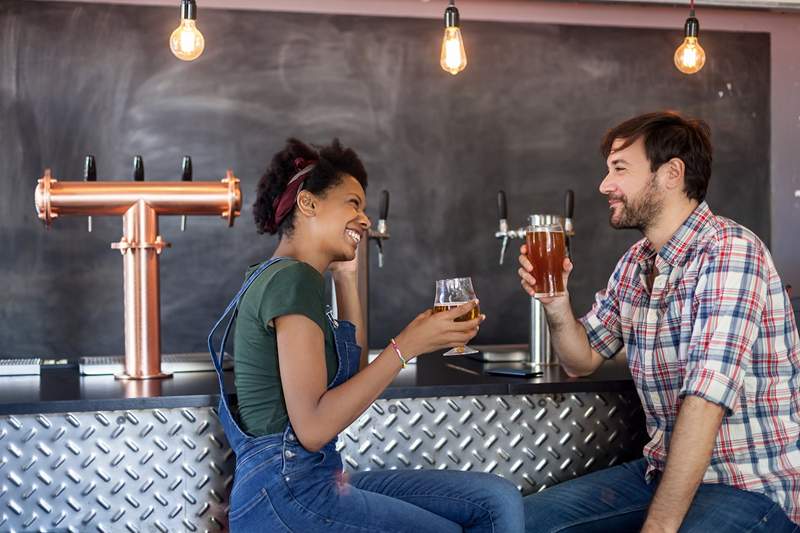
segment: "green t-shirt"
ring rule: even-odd
[[[269,321],[281,316],[296,314],[305,316],[317,323],[324,333],[325,343],[325,359],[329,384],[334,377],[338,368],[333,332],[327,319],[324,295],[324,280],[320,273],[308,264],[290,259],[277,262],[266,269],[245,293],[240,303],[234,334],[234,361],[235,381],[239,410],[239,418],[243,430],[254,437],[283,431],[288,421],[288,416],[280,377],[276,331]],[[260,265],[254,265],[247,272],[248,277]]]

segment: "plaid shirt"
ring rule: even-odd
[[[620,260],[605,290],[598,293],[592,310],[581,319],[593,349],[606,358],[611,358],[624,346],[627,352],[628,364],[644,408],[649,439],[644,449],[649,479],[656,470],[664,471],[671,437],[683,396],[694,395],[724,407],[726,411],[703,482],[724,484],[765,494],[781,506],[793,522],[800,524],[800,339],[789,300],[767,248],[752,232],[730,220],[714,215],[703,201],[657,254],[646,238],[634,244]],[[656,274],[650,291],[647,281],[651,273]]]

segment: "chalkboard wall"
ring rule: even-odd
[[[198,25],[206,36],[207,50],[196,62],[184,63],[171,56],[166,40],[177,23],[177,8],[115,6],[34,2],[1,2],[0,9],[0,351],[4,355],[74,356],[122,353],[122,261],[108,246],[122,235],[120,218],[95,218],[91,235],[82,217],[63,217],[46,232],[33,213],[33,190],[44,167],[52,167],[56,179],[80,179],[83,154],[96,154],[100,179],[129,180],[132,155],[143,154],[147,179],[178,179],[181,155],[192,155],[196,179],[219,180],[230,166],[242,180],[246,207],[232,230],[217,218],[189,218],[188,231],[180,234],[178,218],[162,218],[161,235],[174,246],[161,256],[163,351],[203,351],[206,331],[239,284],[246,266],[271,255],[277,241],[255,234],[250,208],[257,180],[271,156],[289,135],[322,144],[337,136],[360,153],[370,174],[369,211],[375,216],[380,189],[391,190],[392,202],[385,269],[372,257],[370,345],[381,346],[432,300],[435,278],[472,275],[487,318],[476,343],[526,342],[528,305],[516,275],[516,241],[502,267],[497,264],[495,195],[499,188],[508,191],[511,226],[522,225],[527,213],[561,211],[564,189],[576,190],[575,272],[570,286],[577,311],[588,310],[595,290],[603,287],[618,257],[640,235],[608,228],[606,200],[596,191],[605,169],[597,144],[605,129],[634,114],[668,108],[703,117],[712,125],[716,153],[709,201],[713,209],[750,227],[769,242],[769,35],[752,33],[702,32],[709,61],[699,75],[685,77],[672,66],[672,54],[682,31],[463,21],[469,64],[463,73],[452,77],[437,66],[442,24],[437,20],[213,10],[201,10]]]

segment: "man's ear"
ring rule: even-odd
[[[304,216],[313,217],[316,213],[316,199],[313,194],[304,190],[299,193],[296,200],[296,207]]]
[[[685,164],[682,159],[675,157],[663,164],[661,169],[664,174],[664,182],[667,189],[679,188],[683,190],[684,186],[685,168]]]

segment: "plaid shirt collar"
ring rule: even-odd
[[[714,216],[707,204],[704,200],[695,209],[692,213],[683,223],[662,248],[658,254],[663,260],[673,268],[684,263],[691,246],[708,220]],[[643,266],[651,265],[656,254],[655,248],[647,238],[641,240],[638,248],[634,253],[634,258],[636,262]]]

